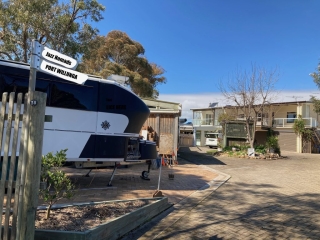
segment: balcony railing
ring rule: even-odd
[[[275,118],[274,117],[272,126],[274,127],[281,128],[292,128],[294,123],[294,121],[298,118]],[[314,118],[302,118],[304,122],[306,128],[317,127],[318,127],[318,123],[316,119]]]
[[[298,119],[296,118],[274,118],[272,121],[272,127],[276,128],[292,128],[294,123],[294,120]],[[212,118],[208,118],[210,119],[194,119],[192,120],[193,126],[218,126],[221,124],[217,121]],[[314,118],[303,118],[305,125],[305,127],[309,128],[314,127],[318,127],[318,123],[316,119]],[[256,126],[258,126],[271,127],[271,119],[265,118],[262,119],[264,120],[258,119]],[[242,119],[238,118],[237,120],[245,120],[244,118]]]
[[[192,120],[193,126],[216,126],[220,125],[218,121],[213,119],[214,118],[208,118],[206,119],[194,119]]]

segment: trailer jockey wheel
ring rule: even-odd
[[[148,171],[142,171],[142,173],[141,178],[145,180],[151,180],[148,178],[149,174]]]

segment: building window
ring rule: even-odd
[[[287,123],[294,123],[294,121],[296,117],[296,112],[287,112]]]
[[[193,124],[197,126],[202,125],[202,123],[200,122],[202,122],[201,118],[202,120],[202,112],[200,111],[194,111],[193,114]]]
[[[241,120],[245,118],[245,115],[243,114],[239,114],[238,116],[238,120],[239,119]]]
[[[212,125],[213,114],[206,114],[205,125]]]
[[[201,131],[196,131],[196,146],[201,146]]]

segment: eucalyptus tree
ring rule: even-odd
[[[89,44],[90,48],[84,53],[80,67],[81,71],[92,74],[107,77],[112,74],[116,74],[129,77],[127,83],[135,93],[141,97],[147,97],[156,98],[159,94],[156,88],[158,84],[166,82],[166,78],[163,75],[165,71],[162,67],[154,63],[149,62],[145,55],[145,50],[139,42],[133,40],[124,32],[115,30],[108,33],[106,37],[102,36],[98,36]]]
[[[320,88],[320,63],[319,63],[316,70],[317,70],[317,71],[310,74],[310,75],[313,79],[314,82],[318,88],[319,90]],[[311,96],[311,99],[310,100],[312,101],[314,109],[314,110],[318,115],[320,112],[320,100],[315,96]]]
[[[72,0],[68,1],[50,0],[0,0],[0,58],[25,62],[30,62],[31,45],[32,39],[36,39],[41,43],[55,50],[75,58],[84,53],[88,46],[88,43],[98,34],[98,30],[89,24],[90,21],[97,22],[103,19],[102,14],[105,7],[96,0]]]

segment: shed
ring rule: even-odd
[[[150,109],[150,114],[148,118],[144,124],[141,130],[141,135],[148,140],[156,142],[157,148],[160,154],[169,155],[173,155],[177,156],[177,152],[179,145],[179,118],[181,115],[181,111],[182,107],[180,103],[176,103],[154,99],[151,99],[141,98]]]

